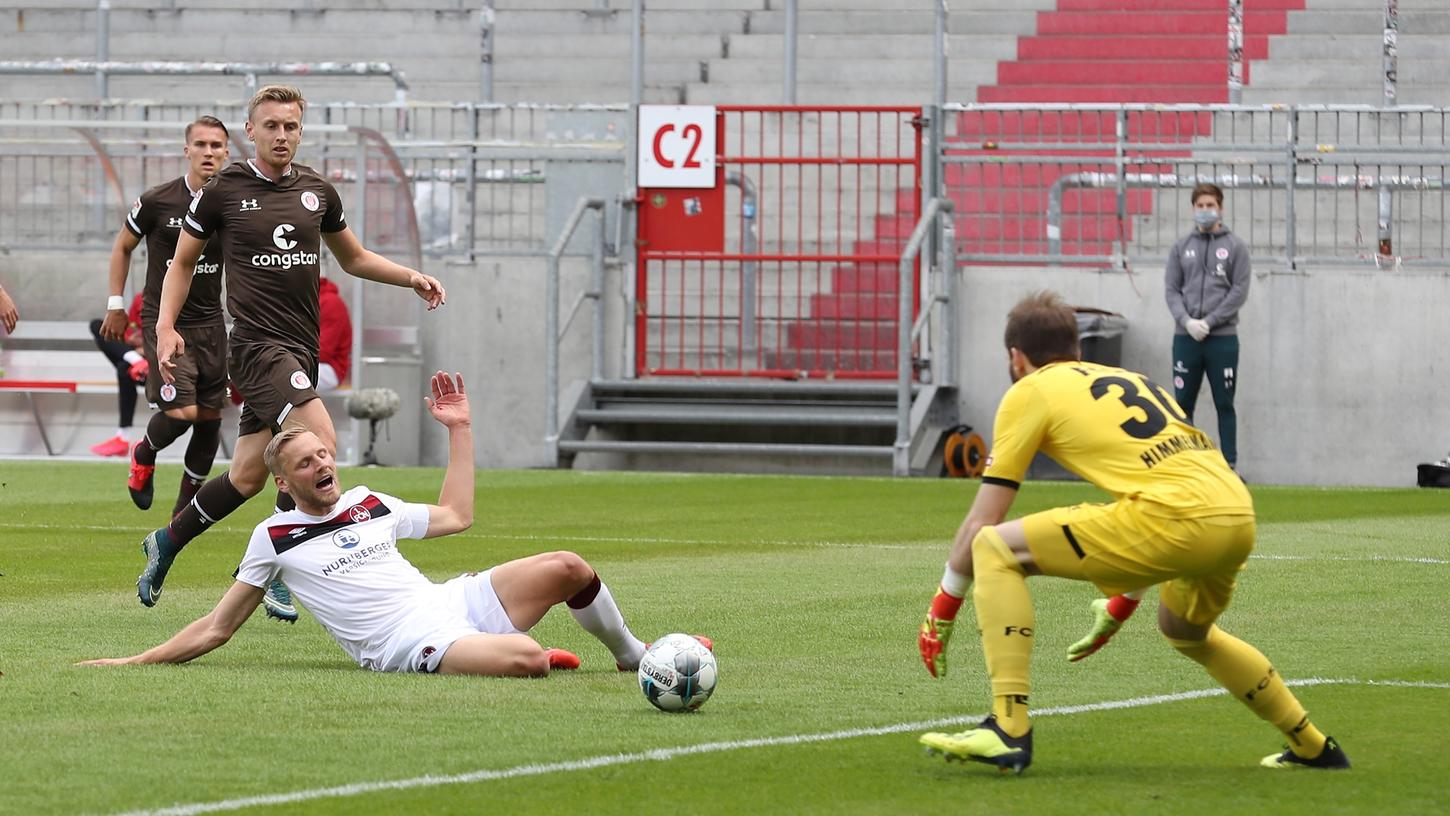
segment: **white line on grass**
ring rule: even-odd
[[[1260,555],[1252,555],[1250,559],[1263,560],[1300,561],[1331,561],[1354,562],[1387,562],[1429,564],[1450,564],[1450,559],[1428,557],[1368,555],[1358,556],[1321,556],[1281,555],[1264,554]]]
[[[561,762],[520,765],[508,768],[442,776],[428,775],[399,780],[370,782],[209,802],[178,805],[153,810],[131,811],[118,816],[183,816],[382,792],[520,778],[647,762],[669,761],[680,757],[766,747],[790,746],[900,733],[978,722],[985,714],[963,716],[808,734],[713,742],[623,754],[603,755]],[[1140,707],[1226,695],[1221,687],[1068,706],[1045,708],[1032,712],[1035,717],[1068,715]],[[1351,685],[1437,689],[1450,689],[1450,682],[1309,678],[1287,681],[1289,686]]]
[[[556,535],[468,532],[455,534],[454,538],[496,541],[569,542],[640,544],[673,546],[734,545],[807,546],[834,549],[914,550],[945,546],[946,539],[899,543],[780,540],[763,539],[741,540],[700,539],[636,536]],[[1443,565],[1450,564],[1450,559],[1421,556],[1396,556],[1372,554],[1344,556],[1253,554],[1250,560],[1371,562],[1425,564]],[[0,524],[0,529],[92,531],[149,533],[156,528],[113,525],[79,525],[33,524],[9,522]]]

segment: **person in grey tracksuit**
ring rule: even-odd
[[[1220,447],[1230,467],[1237,467],[1236,416],[1234,405],[1239,360],[1238,313],[1248,295],[1252,271],[1247,245],[1227,228],[1222,221],[1223,192],[1218,186],[1206,183],[1195,186],[1192,195],[1195,229],[1175,244],[1168,255],[1165,277],[1165,297],[1176,324],[1173,345],[1173,380],[1176,399],[1191,421],[1202,380],[1206,373],[1218,417]]]

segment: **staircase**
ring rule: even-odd
[[[747,457],[750,470],[879,474],[892,473],[897,420],[897,384],[877,382],[759,382],[732,380],[650,379],[646,380],[597,380],[580,384],[565,406],[557,448],[559,466],[571,467],[579,454],[604,454],[603,467],[697,469],[696,461],[708,461],[708,470],[728,469],[719,457]],[[955,389],[914,383],[911,389],[909,462],[911,474],[938,475],[941,459],[937,445],[944,431],[958,424]]]

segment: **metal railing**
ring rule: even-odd
[[[585,299],[592,300],[591,365],[591,380],[602,380],[604,337],[603,296],[605,284],[606,223],[605,214],[606,202],[602,199],[581,198],[577,202],[548,255],[548,269],[546,281],[546,359],[545,363],[546,395],[545,443],[547,462],[557,462],[559,458],[559,367],[560,343]],[[574,233],[585,216],[591,209],[596,215],[596,229],[591,241],[592,272],[589,287],[580,293],[562,326],[560,322],[560,261]]]
[[[377,217],[373,236],[380,249],[438,258],[470,259],[480,256],[546,256],[548,243],[579,196],[613,198],[624,186],[626,106],[412,104],[325,104],[309,107],[299,159],[339,182],[356,182],[356,137],[336,138],[337,133],[371,134],[366,175],[375,183],[369,194]],[[107,249],[128,203],[147,188],[184,172],[180,135],[185,123],[207,113],[231,123],[233,159],[246,158],[243,103],[210,105],[143,102],[73,104],[8,101],[0,103],[0,246],[29,250]]]
[[[896,434],[893,446],[893,476],[906,476],[910,474],[912,386],[915,380],[914,362],[912,352],[913,342],[921,331],[913,319],[913,298],[908,295],[913,289],[917,255],[931,230],[947,220],[954,205],[949,199],[937,197],[929,200],[906,242],[898,265],[899,287],[897,325],[897,371]],[[928,314],[928,306],[922,308],[922,315]],[[924,319],[918,325],[925,326]]]
[[[1446,180],[1450,167],[1450,109],[1426,107],[1170,105],[971,105],[943,106],[944,141],[935,156],[942,192],[954,200],[959,263],[1043,263],[1099,266],[1162,261],[1173,244],[1192,227],[1188,191],[1201,180],[1216,183],[1226,191],[1225,222],[1250,246],[1256,265],[1298,269],[1310,264],[1444,265],[1450,258]]]

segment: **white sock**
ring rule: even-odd
[[[131,428],[127,427],[122,427],[117,430],[116,436],[121,439],[128,441],[130,441],[130,432]]]
[[[948,562],[945,568],[941,584],[942,589],[949,595],[955,598],[964,598],[971,587],[972,582],[970,578],[955,571]]]
[[[596,595],[589,604],[581,608],[570,607],[571,614],[582,627],[601,641],[611,652],[619,663],[628,668],[636,668],[645,650],[644,644],[630,632],[608,588],[601,581]]]

